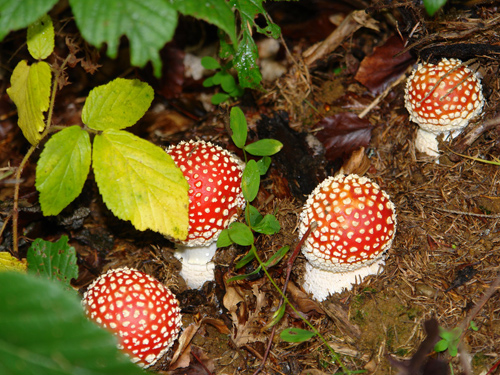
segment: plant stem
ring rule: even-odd
[[[12,214],[13,238],[13,244],[12,251],[13,255],[18,256],[19,252],[18,226],[19,206],[19,196],[22,173],[29,159],[35,150],[38,144],[32,145],[25,155],[17,169],[15,176],[16,184],[15,182]],[[46,127],[41,136],[40,140],[45,138],[50,133],[53,113],[58,81],[68,62],[71,55],[68,55],[61,65],[61,67],[56,71],[53,82],[51,96],[49,104],[49,110],[46,123]]]

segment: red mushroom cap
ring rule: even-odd
[[[241,160],[226,150],[209,142],[191,140],[169,147],[167,151],[186,178],[189,184],[189,226],[187,239],[182,242],[185,246],[196,246],[207,245],[216,240],[222,230],[238,217],[238,208],[244,208],[245,202],[241,188],[241,181],[244,165]]]
[[[484,103],[480,79],[468,68],[462,65],[462,61],[455,59],[442,59],[437,65],[429,63],[419,64],[407,81],[405,93],[405,104],[410,116],[410,120],[429,132],[444,132],[465,127],[471,119],[481,113]]]
[[[347,176],[329,177],[317,186],[308,198],[300,217],[299,233],[302,238],[312,222],[316,222],[318,226],[307,238],[302,248],[303,253],[312,265],[321,269],[336,272],[343,272],[355,270],[373,263],[391,246],[396,231],[396,217],[395,208],[389,197],[378,185],[367,178],[352,174]]]
[[[133,361],[144,367],[148,367],[154,364],[167,351],[177,338],[181,327],[181,316],[178,301],[168,288],[152,277],[136,270],[125,267],[111,270],[97,278],[89,287],[83,298],[83,304],[88,317],[117,335],[119,342],[119,348],[129,355]]]

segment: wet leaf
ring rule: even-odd
[[[48,110],[49,106],[52,74],[50,67],[46,62],[41,62],[35,63],[28,67],[27,60],[23,60],[18,63],[11,76],[11,87],[7,89],[7,93],[17,106],[19,119],[18,124],[27,140],[33,145],[37,145],[41,138],[41,133],[45,129],[44,112]]]
[[[415,60],[411,55],[409,51],[398,55],[405,47],[404,42],[398,35],[394,35],[386,41],[384,45],[375,48],[373,53],[363,59],[355,76],[355,79],[369,89],[372,93],[377,94],[381,93],[388,85],[400,77]]]
[[[89,94],[82,110],[82,120],[86,125],[95,130],[118,129],[122,129],[134,125],[146,112],[150,106],[154,96],[154,91],[147,83],[134,79],[132,80],[128,79],[118,78],[104,85],[94,88]]]
[[[44,15],[28,27],[27,34],[27,43],[28,49],[33,58],[38,59],[38,60],[47,58],[52,52],[54,48],[54,29],[52,21],[49,15]]]
[[[79,196],[82,190],[90,169],[91,157],[91,145],[88,133],[77,126],[71,126],[53,135],[46,143],[37,164],[36,173],[36,187],[40,194],[39,201],[44,215],[57,215],[70,203]]]
[[[188,227],[188,184],[184,176],[168,154],[161,148],[128,132],[124,131],[111,129],[105,131],[94,138],[93,161],[93,167],[96,181],[104,201],[110,210],[119,218],[123,220],[130,220],[137,230],[150,229],[177,239],[186,239]]]
[[[325,148],[325,155],[327,159],[332,160],[348,155],[352,152],[360,147],[365,147],[369,144],[371,137],[371,131],[373,127],[368,120],[359,118],[356,114],[348,112],[344,112],[325,118],[316,124],[316,127],[322,129],[317,134],[317,138],[321,141]]]

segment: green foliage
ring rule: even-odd
[[[307,330],[296,328],[288,328],[282,331],[281,330],[280,336],[282,340],[293,343],[299,343],[307,341],[314,337],[317,334],[308,330]]]
[[[435,352],[443,352],[447,350],[450,356],[455,357],[458,352],[458,346],[460,342],[460,338],[463,331],[458,327],[454,328],[451,330],[446,330],[439,326],[439,335],[441,338],[441,340],[437,342],[434,348]]]
[[[426,10],[429,15],[432,16],[441,8],[445,5],[447,0],[424,0],[423,2]]]
[[[74,126],[68,127],[53,135],[46,143],[42,152],[36,168],[36,187],[40,194],[39,199],[42,210],[45,215],[57,215],[71,202],[80,195],[90,169],[91,157],[91,146],[89,134],[78,126]]]
[[[27,36],[27,46],[30,53],[35,59],[46,59],[53,51],[55,42],[54,39],[54,30],[51,18],[46,14],[28,27]]]
[[[213,95],[211,99],[212,104],[217,105],[223,103],[231,98],[237,98],[242,96],[244,92],[242,87],[238,85],[234,77],[230,74],[229,70],[232,66],[232,62],[227,63],[225,66],[221,66],[214,58],[207,56],[202,58],[201,62],[204,68],[214,70],[221,69],[210,77],[205,79],[203,83],[203,87],[211,87],[220,85],[223,91]]]
[[[33,274],[52,280],[60,282],[66,289],[71,289],[70,285],[71,279],[78,277],[78,269],[75,249],[68,245],[68,236],[63,236],[55,243],[40,239],[36,239],[29,248],[27,253],[28,271]]]
[[[72,375],[76,374],[97,375],[139,375],[144,373],[140,368],[131,363],[129,359],[116,348],[116,338],[110,333],[91,322],[85,317],[79,300],[74,294],[70,293],[57,283],[33,275],[16,272],[0,272],[0,279],[0,360],[0,374],[25,375],[29,374],[46,375]]]

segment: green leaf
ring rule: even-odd
[[[246,166],[242,175],[242,184],[241,182],[242,191],[246,201],[250,202],[255,199],[258,193],[260,184],[260,176],[259,169],[255,160],[249,160],[246,165]]]
[[[68,245],[68,236],[62,236],[57,242],[53,243],[39,238],[34,241],[28,250],[27,256],[28,266],[28,271],[39,276],[42,276],[54,281],[59,281],[65,288],[70,289],[70,285],[71,279],[78,277],[78,269],[75,249]]]
[[[221,88],[226,92],[230,94],[236,90],[237,92],[237,85],[235,80],[233,76],[229,74],[227,74],[221,77]]]
[[[168,154],[161,148],[128,132],[124,131],[111,129],[105,131],[94,138],[93,164],[95,179],[104,201],[108,207],[119,219],[131,221],[135,228],[142,230],[150,229],[172,238],[182,240],[186,238],[188,227],[188,184],[184,176]]]
[[[474,331],[478,331],[479,329],[479,328],[475,322],[474,321],[470,321],[469,328]]]
[[[225,247],[232,245],[233,243],[229,236],[229,232],[227,228],[222,230],[217,240],[217,246],[218,248]]]
[[[132,126],[143,116],[150,106],[154,96],[154,91],[147,83],[134,79],[128,79],[118,78],[106,84],[96,87],[90,92],[82,110],[82,120],[86,125],[95,130],[122,129]]]
[[[40,194],[39,201],[44,215],[57,215],[70,203],[79,196],[82,190],[90,169],[91,157],[91,145],[88,133],[78,126],[71,126],[55,134],[47,141],[42,152],[36,168],[36,187]]]
[[[244,148],[246,152],[256,156],[269,156],[273,155],[277,153],[282,149],[283,145],[280,141],[273,139],[262,139],[250,144],[249,144]]]
[[[32,275],[13,272],[0,273],[0,353],[0,373],[12,375],[30,374],[45,375],[73,375],[77,374],[94,375],[145,375],[142,370],[116,349],[117,340],[112,334],[89,321],[85,316],[79,299],[56,283]]]
[[[266,268],[272,267],[280,262],[288,252],[290,247],[287,245],[282,247],[267,260],[264,264]]]
[[[269,156],[265,156],[256,162],[261,176],[266,174],[270,166],[271,162],[271,158]]]
[[[218,105],[224,102],[230,98],[230,95],[229,95],[225,93],[216,93],[218,94],[214,94],[211,99],[212,104],[217,105]]]
[[[224,0],[207,0],[203,1],[197,0],[169,0],[170,5],[184,15],[189,15],[215,25],[229,36],[235,45],[237,42],[235,27],[235,17],[228,3]]]
[[[300,343],[309,340],[315,336],[316,334],[313,332],[307,330],[296,328],[287,328],[280,333],[280,336],[282,340],[293,343]]]
[[[234,276],[228,279],[227,280],[228,283],[245,279],[251,276],[255,275],[259,273],[261,269],[260,265],[258,268],[251,272],[247,274],[243,274]]]
[[[41,133],[45,127],[44,117],[43,113],[48,110],[50,100],[51,82],[52,76],[50,66],[45,62],[38,62],[28,67],[27,60],[23,60],[18,63],[11,76],[11,87],[7,89],[7,93],[15,104],[18,110],[18,123],[26,139],[33,145],[37,145],[41,138]]]
[[[448,341],[444,339],[442,339],[436,343],[434,347],[434,351],[438,352],[442,352],[446,350],[448,347]]]
[[[117,57],[121,36],[126,35],[130,43],[130,57],[132,65],[142,67],[149,61],[152,62],[155,76],[160,77],[162,64],[159,52],[167,42],[172,40],[177,24],[177,13],[166,0],[69,0],[76,23],[84,39],[91,44],[100,47],[103,43],[107,43],[107,55],[112,58]]]
[[[252,232],[250,228],[246,224],[238,222],[234,222],[228,228],[229,232],[229,236],[233,242],[239,245],[244,246],[248,246],[254,244],[254,237]]]
[[[254,40],[249,32],[245,31],[244,37],[238,46],[234,59],[234,65],[238,75],[239,84],[243,88],[260,89],[260,84],[262,80],[262,76],[259,69],[256,61],[258,57],[258,50]]]
[[[45,14],[49,12],[52,7],[59,1],[57,0],[0,0],[0,42],[10,31],[22,29],[26,27],[34,22]]]
[[[201,62],[202,66],[206,69],[214,70],[222,68],[221,67],[221,66],[217,60],[210,56],[204,56],[203,58],[202,56]]]
[[[217,84],[214,83],[213,77],[209,77],[205,79],[202,84],[204,88],[205,87],[211,87]]]
[[[232,131],[231,137],[236,146],[242,150],[245,145],[248,131],[247,126],[247,122],[244,114],[242,110],[238,107],[232,107],[230,114],[230,127]]]
[[[267,214],[258,224],[252,227],[253,230],[259,233],[265,234],[267,235],[271,235],[279,232],[280,228],[280,224],[279,223],[275,216],[270,214]]]
[[[269,329],[271,328],[279,322],[283,317],[285,313],[287,305],[284,302],[277,311],[275,311],[270,322],[263,328],[265,329]]]
[[[424,0],[423,2],[426,10],[429,15],[432,16],[442,7],[445,5],[447,0]]]
[[[255,259],[255,252],[251,251],[249,251],[249,252],[239,259],[235,266],[235,269],[239,269],[243,267]],[[260,271],[260,267],[259,265],[259,269]]]
[[[52,19],[46,14],[29,26],[27,32],[27,43],[28,49],[33,58],[38,59],[45,59],[53,52],[54,46],[54,29]]]
[[[263,217],[258,210],[258,209],[253,206],[249,204],[247,204],[246,209],[248,209],[249,217],[249,223],[252,228],[255,226],[257,226],[263,218]]]

